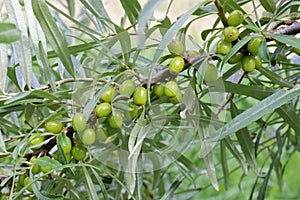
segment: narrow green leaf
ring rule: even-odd
[[[295,48],[296,48],[300,49],[300,40],[294,36],[290,35],[277,34],[267,33],[267,35],[271,37],[277,41],[281,43],[289,45]]]
[[[86,167],[82,167],[83,169],[83,171],[85,179],[88,192],[89,196],[89,199],[94,200],[98,200],[97,192],[96,190],[93,182],[90,175],[87,170]]]
[[[171,199],[172,196],[176,190],[180,185],[183,181],[184,180],[184,176],[181,175],[177,177],[175,181],[174,181],[170,187],[160,200],[166,200]]]
[[[127,15],[129,20],[132,25],[136,24],[137,22],[138,17],[141,9],[141,7],[138,1],[136,0],[120,0],[121,3],[123,8],[125,11],[126,15]]]
[[[223,174],[223,177],[225,189],[226,190],[228,189],[229,181],[229,173],[227,159],[226,152],[226,148],[225,141],[223,140],[221,140],[220,144],[220,148],[221,162]]]
[[[211,135],[219,135],[217,136],[207,140],[207,142],[215,142],[220,140],[227,136],[234,134],[237,131],[247,126],[253,122],[257,120],[266,114],[267,114],[273,111],[281,106],[285,104],[294,98],[300,95],[300,86],[298,85],[293,88],[289,90],[285,90],[285,89],[279,91],[271,95],[236,117],[231,121],[220,129],[216,131]]]
[[[62,164],[56,160],[54,159],[42,157],[39,158],[35,161],[40,165],[44,167],[50,166],[52,168],[50,169],[55,169],[61,166]]]
[[[7,152],[3,137],[2,132],[2,130],[0,130],[0,152]]]
[[[47,39],[55,52],[60,59],[65,68],[70,74],[73,77],[75,77],[74,72],[73,65],[68,48],[68,44],[64,36],[60,31],[54,19],[49,10],[45,1],[46,0],[40,0],[38,1],[32,1],[32,5],[34,13],[42,28],[45,34]]]
[[[237,138],[243,153],[251,168],[256,175],[260,176],[257,166],[256,160],[255,158],[255,154],[253,142],[250,136],[249,132],[247,128],[242,128],[241,130],[237,131],[236,136]],[[239,113],[238,109],[236,106],[232,101],[230,105],[231,110],[231,114],[232,118],[235,118]]]
[[[270,80],[273,82],[271,83],[278,84],[278,85],[283,87],[292,88],[294,85],[293,84],[285,80],[277,74],[274,72],[265,67],[262,67],[258,69],[260,72]]]
[[[115,27],[117,32],[116,38],[117,37],[121,45],[123,57],[124,57],[125,64],[128,65],[129,63],[130,53],[132,48],[131,47],[131,39],[129,34],[128,31],[125,30],[121,28],[117,27]]]
[[[0,44],[0,91],[2,91],[2,93],[5,93],[5,89],[6,85],[8,68],[8,48],[6,44]],[[0,20],[1,22],[1,18],[0,16]]]
[[[109,200],[108,193],[106,189],[106,187],[102,180],[101,179],[101,178],[98,173],[99,172],[96,172],[92,167],[91,170],[96,178],[98,182],[101,189],[101,191],[103,195],[103,199],[105,200]]]
[[[20,32],[17,28],[15,24],[7,23],[0,23],[0,43],[11,43],[16,41],[20,39]]]
[[[5,3],[9,17],[11,22],[15,24],[20,31],[21,32],[21,36],[19,40],[13,43],[14,51],[15,51],[17,56],[17,60],[20,66],[21,70],[22,77],[23,77],[27,85],[27,87],[31,89],[32,71],[32,57],[30,47],[30,43],[27,32],[27,28],[22,9],[18,1],[16,1],[6,0]],[[21,83],[21,79],[19,78],[18,78],[19,83]],[[22,89],[26,85],[21,85]]]
[[[276,10],[276,2],[273,0],[259,0],[262,6],[263,6],[265,10],[271,13],[274,13]]]

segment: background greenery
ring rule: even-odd
[[[179,10],[178,1],[157,1],[119,0],[121,10],[107,9],[101,0],[59,1],[30,1],[2,0],[0,4],[0,154],[1,199],[8,199],[179,199],[254,199],[299,199],[299,136],[300,132],[299,99],[300,58],[293,50],[300,49],[298,18],[300,1],[271,0],[261,1],[238,0],[200,1],[187,3]],[[93,110],[107,86],[120,84],[126,79],[131,79],[148,89],[148,104],[139,110],[139,115],[116,130],[108,128],[105,120],[97,119],[89,124],[95,128],[103,127],[107,128],[106,141],[98,141],[96,145],[88,146],[88,155],[84,161],[67,160],[58,147],[57,154],[63,159],[46,159],[41,157],[36,161],[41,165],[53,167],[50,172],[33,175],[27,159],[37,152],[29,146],[29,136],[38,130],[50,138],[65,141],[63,136],[45,132],[44,123],[51,119],[60,119],[68,132],[74,112],[82,112],[87,120],[94,116]],[[240,29],[240,39],[227,56],[216,55],[215,50],[216,43],[222,36],[221,32],[223,25],[217,13],[227,14],[236,9],[242,10],[246,17]],[[240,64],[230,65],[227,60],[257,34],[266,38],[259,48],[259,55],[263,61],[263,67],[251,73],[242,72]],[[174,37],[179,38],[186,46],[185,58],[186,66],[184,71],[175,77],[170,76],[162,77],[159,73],[168,71],[168,65],[172,56],[167,50],[167,46]],[[181,104],[169,104],[166,98],[155,98],[150,86],[170,79],[176,80],[184,94]],[[208,63],[214,63],[219,69],[219,78],[215,83],[207,85],[202,78]],[[115,98],[114,108],[125,113],[132,108],[120,95]],[[158,152],[150,160],[156,171],[143,171],[146,152]],[[137,168],[123,170],[127,162],[122,152],[129,152],[133,158],[128,163],[137,163]],[[20,188],[20,176],[30,176],[33,192],[28,190],[29,185]],[[82,142],[76,132],[72,139],[77,145]],[[138,137],[133,146],[135,150],[128,148],[128,141],[134,139]],[[171,158],[171,165],[163,166],[164,158]],[[287,29],[293,25],[295,32],[279,32]],[[52,155],[54,150],[48,152],[46,139],[43,149]],[[110,143],[124,151],[115,152]],[[152,106],[159,105],[162,110],[158,113]],[[180,110],[185,112],[187,119],[180,115]],[[117,18],[115,13],[121,13],[122,18]],[[149,133],[146,138],[142,137],[144,133]],[[172,23],[166,23],[168,17]],[[161,158],[156,155],[167,156]]]

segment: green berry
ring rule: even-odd
[[[80,145],[76,145],[78,146],[73,147],[72,152],[72,156],[75,158],[73,159],[79,160],[83,160],[86,156],[87,150],[84,146]]]
[[[67,143],[65,144],[61,143],[60,146],[64,152],[66,154],[70,153],[72,148],[72,143],[69,137],[66,137],[67,141]]]
[[[172,40],[168,46],[168,49],[170,53],[176,55],[180,55],[184,53],[185,49],[185,48],[183,44],[180,40],[176,39],[172,39]]]
[[[175,97],[176,95],[179,90],[178,84],[174,81],[169,81],[165,84],[164,91],[166,96],[171,97]]]
[[[259,47],[263,39],[263,38],[259,36],[259,37],[252,38],[248,43],[247,45],[247,49],[251,54],[256,55],[258,52]]]
[[[112,86],[107,87],[106,89],[100,98],[101,101],[109,103],[113,100],[116,94],[115,88]]]
[[[245,55],[241,52],[238,52],[232,56],[228,61],[229,64],[235,64],[241,61],[244,56]]]
[[[225,55],[229,53],[232,47],[232,43],[230,42],[225,41],[227,40],[220,40],[217,44],[216,48],[216,52],[219,54]]]
[[[246,72],[251,72],[255,69],[256,65],[256,62],[254,56],[244,56],[244,58],[242,60],[242,69]]]
[[[176,104],[181,103],[182,99],[182,93],[179,89],[178,91],[174,97],[170,97],[170,99],[171,103]]]
[[[212,64],[208,64],[206,69],[204,77],[204,81],[207,83],[216,81],[218,75],[217,68],[216,66]]]
[[[91,145],[95,142],[96,136],[96,134],[94,130],[90,128],[86,129],[83,133],[82,136],[81,140],[82,139],[83,144],[87,145]]]
[[[103,142],[104,141],[106,140],[107,136],[107,132],[104,128],[100,128],[96,130],[96,136],[98,140]]]
[[[24,186],[26,186],[30,184],[31,183],[30,178],[31,177],[26,177],[24,180]],[[31,192],[33,191],[32,186],[31,184],[28,188],[27,186],[27,190]]]
[[[135,91],[134,90],[133,99],[134,104],[141,106],[141,105],[145,105],[147,101],[147,90],[143,87],[137,87]]]
[[[184,66],[185,63],[183,58],[181,56],[177,56],[173,58],[169,65],[169,71],[173,74],[177,74],[181,72],[183,70]]]
[[[33,174],[37,174],[41,171],[40,167],[36,162],[36,156],[32,156],[34,157],[31,157],[30,161],[32,165],[32,166],[31,170]]]
[[[95,111],[98,117],[105,117],[109,116],[112,110],[111,104],[106,102],[102,103],[96,106]]]
[[[236,27],[232,26],[227,26],[229,27],[224,28],[223,32],[224,38],[227,42],[232,42],[238,39],[239,35],[239,31]]]
[[[81,113],[75,113],[72,119],[72,126],[75,131],[79,131],[79,132],[84,130],[86,126],[87,123],[85,119],[83,114]]]
[[[18,182],[21,186],[25,186],[24,179],[25,181],[25,176],[26,175],[23,174],[19,175],[19,178]]]
[[[126,80],[121,84],[119,88],[119,92],[120,94],[124,94],[130,96],[132,95],[136,87],[136,86],[133,80],[129,79],[127,80]]]
[[[138,106],[134,105],[133,104],[133,109],[129,111],[129,114],[131,119],[135,118],[138,113]]]
[[[255,68],[258,69],[262,66],[262,62],[261,58],[257,55],[255,57],[254,55],[256,65]]]
[[[154,93],[157,97],[161,97],[165,96],[164,87],[164,85],[162,84],[158,84],[154,86]]]
[[[233,10],[235,11],[231,12],[227,19],[227,22],[229,26],[236,26],[240,25],[243,21],[244,20],[244,16],[242,12],[239,10]]]
[[[113,128],[118,128],[122,126],[123,122],[123,118],[121,113],[119,112],[115,112],[113,113],[112,113],[108,119],[109,125]]]
[[[47,173],[47,172],[51,171],[51,166],[47,165],[49,166],[40,166],[41,170],[43,173]],[[48,156],[44,156],[44,158],[51,158]]]
[[[60,133],[63,129],[63,125],[60,121],[54,120],[49,120],[51,121],[46,122],[45,126],[45,130],[48,132],[50,132],[56,134]]]
[[[29,137],[30,145],[33,146],[33,149],[37,149],[41,148],[43,144],[42,144],[45,140],[45,136],[39,136],[42,135],[38,132],[39,133],[35,133],[33,134]]]

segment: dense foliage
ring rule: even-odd
[[[164,16],[158,19],[153,15],[163,0],[149,0],[142,6],[138,0],[119,0],[124,12],[120,22],[112,21],[101,0],[85,0],[75,1],[27,0],[0,0],[0,199],[190,199],[209,198],[230,199],[296,198],[300,195],[295,171],[299,170],[300,124],[300,44],[299,1],[271,0],[252,1],[248,0],[204,0],[184,13],[176,13],[177,19],[171,19],[169,11],[176,2],[170,0]],[[190,35],[190,26],[200,20],[209,21],[207,28],[198,27],[199,35]]]

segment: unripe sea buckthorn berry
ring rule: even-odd
[[[247,45],[247,49],[251,54],[256,55],[258,52],[259,47],[263,39],[260,35],[259,37],[252,38],[248,43]]]
[[[72,119],[72,126],[75,131],[79,131],[79,132],[84,130],[86,126],[87,123],[85,119],[83,114],[81,113],[75,113]]]
[[[129,114],[131,119],[135,118],[138,113],[138,106],[134,105],[132,110],[129,111]]]
[[[183,58],[181,56],[177,56],[173,58],[169,65],[169,71],[173,74],[177,74],[181,72],[183,70],[184,66],[185,63]]]
[[[123,122],[123,118],[121,113],[119,112],[115,112],[111,114],[108,120],[109,124],[112,128],[118,128],[122,126]]]
[[[237,10],[233,10],[235,11],[231,12],[227,19],[227,22],[229,26],[236,26],[240,25],[243,21],[244,20],[244,16],[242,12],[243,11]]]
[[[212,64],[208,64],[205,72],[204,79],[205,82],[208,83],[216,81],[218,75],[217,68],[216,66]]]
[[[72,151],[72,155],[75,159],[76,160],[83,160],[86,156],[87,150],[84,146],[80,145],[76,145],[78,146],[73,147]]]
[[[246,72],[251,72],[255,69],[256,65],[256,62],[254,56],[248,56],[250,55],[243,57],[242,62],[242,69]]]
[[[140,105],[140,106],[145,104],[147,100],[147,90],[143,87],[137,87],[135,91],[134,90],[133,99],[134,104],[139,105]]]
[[[228,61],[229,64],[235,64],[241,61],[244,55],[242,52],[238,52],[232,56]]]
[[[52,133],[57,134],[61,132],[63,128],[63,124],[59,121],[55,120],[49,120],[51,121],[47,121],[45,125],[45,129],[47,132],[51,132]]]
[[[125,80],[120,86],[119,89],[119,93],[121,94],[125,94],[129,96],[131,96],[133,93],[136,87],[134,81],[130,79],[127,79],[129,80]]]
[[[104,102],[110,103],[112,101],[116,94],[115,89],[113,86],[110,86],[106,88],[106,89],[100,98],[100,100],[102,100]]]
[[[177,96],[176,95],[179,90],[178,84],[174,81],[169,81],[165,84],[164,91],[166,96],[171,97]]]
[[[24,180],[24,186],[29,185],[31,181],[30,182],[30,177],[26,177]],[[32,186],[31,184],[28,188],[27,186],[27,190],[31,192],[33,191]]]
[[[157,97],[161,97],[165,96],[164,89],[164,85],[162,84],[158,84],[154,86],[154,93]]]
[[[171,103],[176,104],[181,103],[182,99],[182,93],[179,89],[175,96],[170,98]]]
[[[111,104],[106,102],[105,102],[103,103],[102,103],[96,106],[95,111],[97,116],[100,117],[105,117],[109,116],[112,110]]]
[[[262,62],[261,58],[257,55],[255,56],[254,56],[256,64],[255,68],[258,69],[262,66]]]
[[[35,162],[36,160],[36,156],[32,156],[30,160],[31,164],[32,162],[32,166],[31,170],[33,174],[38,174],[40,171],[40,166]]]
[[[180,40],[176,39],[172,39],[172,40],[168,46],[167,46],[170,53],[176,55],[180,55],[184,53],[185,49],[185,48],[183,44]]]
[[[47,173],[47,172],[51,171],[51,166],[47,165],[49,166],[40,166],[41,170],[43,173]],[[48,156],[44,156],[44,158],[51,158]]]
[[[83,144],[88,145],[90,145],[94,143],[96,138],[96,134],[94,130],[90,128],[88,128],[85,130],[84,131],[82,135],[82,139],[81,137]]]
[[[227,26],[229,27],[224,28],[223,32],[224,38],[227,42],[232,42],[238,39],[239,35],[239,31],[236,27],[232,26]]]
[[[29,138],[30,144],[32,146],[34,146],[34,149],[40,149],[38,148],[42,147],[43,144],[42,144],[45,140],[45,136],[40,136],[40,133],[39,132],[37,133],[32,134]]]
[[[228,54],[232,47],[232,43],[230,42],[225,41],[227,40],[220,40],[217,44],[216,48],[216,52],[219,54],[225,55]]]
[[[69,137],[66,137],[67,141],[67,144],[62,144],[64,143],[59,144],[62,149],[66,155],[67,154],[70,153],[72,148],[72,143]]]

